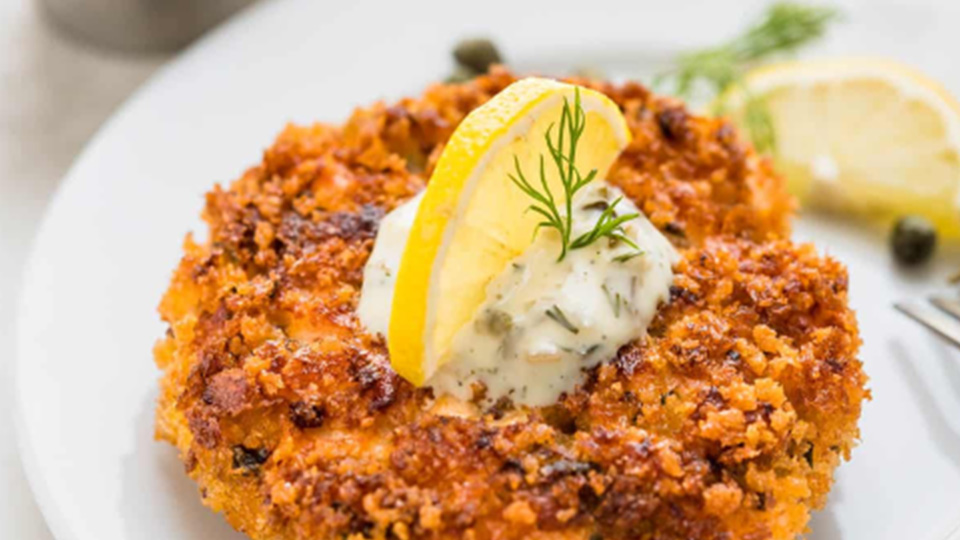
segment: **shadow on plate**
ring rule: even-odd
[[[243,540],[247,537],[233,530],[222,518],[202,505],[196,484],[188,478],[174,448],[167,444],[154,440],[154,410],[157,392],[150,392],[140,411],[133,452],[124,458],[123,495],[119,510],[123,520],[127,538],[146,538],[173,537],[184,540]],[[158,534],[160,530],[174,535]]]
[[[955,467],[960,471],[960,455],[957,451],[960,446],[960,433],[954,427],[943,405],[937,402],[901,343],[893,340],[890,344],[890,350],[893,355],[906,383],[911,389],[927,423],[932,440],[939,448],[943,455],[949,457]],[[960,366],[956,356],[946,344],[938,343],[936,348],[944,374],[956,394],[960,396]]]
[[[842,492],[839,485],[835,483],[828,497],[828,502],[825,508],[822,510],[814,512],[809,525],[811,532],[806,538],[809,540],[843,540],[843,536],[836,516],[833,509],[834,505],[842,498]]]

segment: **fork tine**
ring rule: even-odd
[[[927,307],[922,307],[912,303],[897,303],[893,306],[902,313],[920,323],[949,341],[955,346],[960,347],[960,321],[954,318],[956,315],[951,312],[934,309]]]
[[[957,299],[940,296],[930,297],[930,302],[936,307],[950,315],[956,319],[960,320],[960,303]]]

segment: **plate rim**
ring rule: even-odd
[[[78,532],[77,526],[83,527],[82,523],[74,523],[67,515],[41,470],[29,431],[24,411],[27,405],[21,380],[26,353],[24,343],[27,332],[24,320],[32,290],[37,288],[33,275],[40,264],[39,251],[44,238],[50,234],[52,217],[59,206],[63,204],[65,193],[76,183],[74,179],[93,148],[98,146],[135,104],[149,94],[154,87],[187,58],[194,56],[235,26],[241,25],[249,18],[256,17],[259,12],[276,8],[281,2],[259,1],[243,7],[167,60],[151,74],[113,110],[82,147],[58,182],[42,212],[19,273],[20,285],[16,298],[13,331],[14,346],[8,373],[13,386],[11,411],[15,446],[27,484],[46,525],[56,540],[87,540],[91,535]]]

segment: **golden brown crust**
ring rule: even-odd
[[[510,72],[497,70],[466,85],[430,87],[422,98],[357,110],[344,126],[287,127],[262,159],[227,190],[216,187],[206,198],[209,241],[200,246],[187,237],[184,257],[159,308],[171,331],[154,348],[163,375],[157,419],[158,436],[176,445],[209,506],[223,512],[232,525],[256,539],[357,538],[520,538],[787,539],[804,530],[811,508],[823,505],[835,467],[854,445],[866,378],[857,357],[859,341],[855,318],[847,306],[847,278],[843,266],[787,239],[791,202],[780,179],[724,121],[691,116],[678,102],[653,96],[640,85],[577,81],[607,93],[623,110],[635,138],[609,175],[683,251],[670,303],[660,311],[644,343],[623,347],[616,358],[591,371],[587,383],[553,407],[519,411],[504,403],[485,411],[432,399],[430,389],[415,389],[391,371],[384,342],[363,332],[354,312],[366,260],[381,216],[423,187],[445,141],[463,116],[514,80]]]

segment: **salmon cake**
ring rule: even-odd
[[[867,378],[858,357],[858,327],[848,303],[848,279],[844,265],[788,238],[793,204],[782,179],[726,120],[696,116],[674,99],[656,96],[639,84],[573,80],[608,96],[624,115],[633,138],[606,176],[667,237],[679,255],[668,299],[656,313],[645,338],[630,343],[587,372],[582,382],[548,406],[530,407],[501,398],[494,403],[454,399],[408,383],[392,369],[384,336],[367,332],[356,314],[365,268],[383,215],[424,190],[448,138],[464,117],[517,79],[511,72],[498,68],[468,83],[430,86],[421,97],[357,109],[343,125],[287,126],[255,166],[227,187],[213,187],[203,213],[210,230],[203,243],[187,236],[182,259],[158,308],[169,329],[153,348],[161,374],[156,436],[176,447],[204,503],[252,539],[603,539],[788,540],[805,531],[812,510],[824,506],[835,469],[855,446]]]

